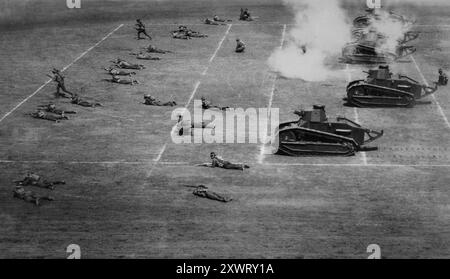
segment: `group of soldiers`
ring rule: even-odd
[[[51,71],[52,75],[47,75],[56,83],[56,91],[55,96],[60,97],[69,98],[72,104],[78,105],[86,107],[93,107],[102,106],[102,104],[98,102],[95,102],[84,99],[78,95],[71,92],[66,88],[65,83],[65,77],[60,70],[55,68]],[[50,103],[43,105],[38,106],[35,112],[29,113],[30,116],[34,118],[56,122],[69,119],[68,114],[76,114],[76,111],[61,109],[57,108],[55,103],[51,102]]]
[[[64,185],[66,181],[49,181],[38,175],[34,173],[28,172],[22,180],[16,181],[15,182],[16,185],[13,191],[13,197],[19,199],[35,204],[36,206],[40,206],[43,201],[52,201],[55,199],[49,195],[42,195],[35,192],[31,190],[28,190],[24,187],[35,187],[53,191],[57,185]]]
[[[200,33],[201,32],[194,31],[190,29],[187,26],[181,25],[177,27],[179,28],[178,29],[171,32],[173,38],[178,39],[186,39],[184,40],[195,38],[204,38],[208,37],[208,35]]]
[[[40,205],[41,201],[46,200],[54,200],[49,196],[41,196],[32,191],[23,188],[29,186],[44,188],[51,190],[58,184],[63,184],[66,182],[50,182],[35,174],[29,172],[22,181],[18,181],[14,193],[14,197]],[[139,83],[134,77],[137,71],[145,69],[144,65],[132,63],[119,58],[114,61],[112,66],[104,69],[111,77],[108,81],[120,84],[134,85]],[[87,107],[96,107],[103,106],[101,103],[87,100],[80,96],[68,90],[65,83],[65,77],[62,72],[65,71],[54,68],[49,76],[56,85],[56,91],[55,96],[60,97],[69,98],[71,104]],[[47,104],[38,106],[37,110],[29,115],[35,118],[58,122],[69,119],[68,114],[76,114],[76,111],[58,108],[55,103],[52,102]],[[210,156],[211,163],[200,164],[203,166],[214,167],[229,169],[243,170],[250,167],[248,165],[229,162],[212,152]],[[160,60],[161,58],[151,56],[154,54],[164,54],[171,53],[171,51],[160,49],[151,44],[137,53],[129,53],[139,60]],[[179,39],[190,39],[194,37],[203,38],[207,37],[207,35],[190,29],[181,24],[176,31],[172,31],[172,37]],[[172,107],[178,104],[174,101],[163,102],[148,94],[144,94],[144,104],[155,106],[168,106]],[[141,19],[137,19],[135,26],[137,33],[137,39],[140,40],[147,38],[152,41],[152,37],[148,33],[144,24]],[[213,193],[207,193],[205,189],[197,189],[194,194],[223,201],[228,201],[232,199],[224,199]],[[231,21],[230,19],[222,19],[215,15],[212,19],[206,18],[203,23],[214,25],[221,25]],[[225,110],[229,108],[211,104],[205,97],[202,97],[202,109],[216,109]],[[239,38],[235,40],[237,44],[235,51],[239,53],[244,52],[246,46]],[[240,20],[253,20],[247,9],[241,9]],[[201,123],[202,129],[210,128],[215,129],[208,123]],[[180,115],[179,121],[181,134],[183,133],[182,118]],[[193,123],[190,127],[194,128]]]

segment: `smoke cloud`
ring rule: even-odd
[[[289,78],[297,78],[309,81],[319,81],[342,75],[332,69],[332,65],[336,60],[336,55],[340,55],[342,47],[351,40],[351,25],[343,8],[340,7],[339,1],[331,0],[316,0],[312,1],[304,0],[285,0],[285,2],[293,8],[296,14],[295,19],[295,27],[289,31],[286,46],[282,49],[276,50],[269,58],[268,63],[272,70],[278,72],[281,76]]]
[[[391,52],[395,52],[398,45],[403,41],[405,33],[411,30],[413,23],[412,21],[402,20],[397,17],[393,17],[388,11],[384,10],[376,10],[377,19],[372,21],[368,29],[372,30],[379,34],[383,35],[384,38],[380,40],[380,47],[387,50]]]

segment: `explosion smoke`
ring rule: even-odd
[[[268,63],[272,70],[278,72],[281,76],[289,78],[299,78],[308,81],[321,81],[332,77],[336,77],[341,75],[332,69],[330,64],[327,62],[329,58],[340,54],[342,48],[351,38],[351,26],[347,20],[345,12],[339,5],[339,1],[331,0],[316,0],[312,1],[302,0],[284,0],[289,5],[291,5],[296,13],[296,22],[295,26],[289,33],[287,40],[286,47],[280,50],[276,50],[269,58]]]
[[[405,34],[412,29],[412,22],[402,20],[396,17],[393,17],[388,11],[382,10],[376,10],[376,20],[372,20],[370,25],[368,29],[380,34],[384,37],[380,46],[382,48],[395,53],[397,47],[401,42],[404,38]]]

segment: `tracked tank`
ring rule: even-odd
[[[354,28],[352,31],[352,38],[356,41],[367,41],[371,38],[375,38],[381,44],[382,44],[387,41],[386,40],[386,35],[370,28]],[[418,33],[420,32],[412,31],[408,31],[403,34],[403,37],[397,40],[399,45],[408,43],[418,38],[420,34]]]
[[[408,46],[400,45],[396,47],[395,51],[393,51],[380,47],[377,42],[367,41],[361,41],[359,42],[349,43],[343,48],[342,52],[342,56],[339,61],[342,63],[351,64],[389,64],[394,62],[399,59],[414,53],[416,50],[416,48],[412,46]]]
[[[386,19],[391,20],[389,21],[399,22],[404,26],[410,26],[414,24],[414,21],[406,18],[406,17],[395,13],[391,11],[387,12],[388,11],[383,11],[382,10],[383,14],[379,14],[379,12],[374,9],[367,9],[366,12],[368,12],[364,15],[356,17],[353,21],[353,26],[357,28],[362,28],[370,26],[374,21]]]
[[[403,75],[399,75],[397,79],[392,78],[393,75],[390,71],[388,66],[379,66],[379,68],[375,70],[368,70],[366,80],[356,80],[349,83],[347,87],[347,96],[345,100],[349,104],[360,107],[412,107],[416,104],[416,100],[420,99],[435,92],[437,89],[437,85],[434,87],[423,85],[413,79]]]
[[[375,140],[383,135],[383,131],[379,132],[363,128],[358,124],[352,121],[342,117],[338,117],[336,122],[329,122],[326,115],[325,108],[323,105],[315,105],[311,111],[295,111],[294,113],[300,117],[298,121],[289,122],[280,124],[276,135],[275,154],[291,156],[350,156],[359,151],[368,151],[377,150],[377,147],[365,147],[364,145]]]

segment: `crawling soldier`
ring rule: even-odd
[[[130,77],[124,78],[122,77],[124,76],[112,76],[112,78],[110,79],[104,79],[105,81],[109,81],[109,82],[121,84],[132,85],[139,84],[139,82],[135,79]]]
[[[37,110],[36,112],[30,114],[33,118],[46,120],[53,121],[58,123],[62,120],[68,120],[69,118],[62,113],[61,115],[56,115],[45,113],[45,112],[41,110]]]
[[[111,75],[127,76],[136,75],[136,72],[130,72],[122,70],[115,68],[109,67],[111,68],[105,68],[106,71]]]
[[[130,55],[132,55],[136,56],[136,59],[143,60],[161,60],[161,58],[157,57],[153,57],[149,54],[148,54],[141,52],[139,53],[130,53]]]
[[[215,153],[216,152],[211,152],[210,155],[211,161],[212,159],[211,163],[205,163],[197,165],[199,166],[203,166],[215,168],[216,167],[227,169],[243,170],[246,168],[250,168],[248,165],[244,164],[236,163],[232,163],[228,161],[226,161]]]
[[[22,186],[16,186],[14,190],[13,191],[13,197],[16,198],[24,200],[24,201],[33,203],[37,206],[41,206],[41,200],[53,201],[54,200],[52,197],[48,196],[40,196],[35,193],[34,192],[25,190]]]
[[[55,104],[51,103],[44,105],[39,106],[39,109],[42,109],[47,112],[53,113],[59,115],[72,114],[76,114],[76,112],[74,111],[67,111],[59,109],[57,109]]]
[[[156,47],[155,46],[150,44],[146,49],[147,52],[152,53],[157,53],[161,54],[172,53],[171,51],[160,49]]]
[[[41,188],[45,188],[47,189],[54,190],[55,186],[57,185],[61,185],[65,184],[65,181],[56,181],[50,182],[38,175],[33,173],[27,173],[23,180],[19,181],[15,181],[16,185],[19,186],[33,186]]]
[[[71,102],[73,104],[74,104],[86,107],[91,107],[104,106],[101,103],[97,102],[91,102],[84,99],[83,99],[77,95],[76,95],[72,97]]]
[[[162,106],[175,106],[178,104],[174,101],[171,101],[164,103],[158,100],[152,96],[148,94],[147,94],[145,95],[144,96],[144,103],[145,105]]]
[[[206,110],[209,109],[216,108],[222,110],[226,110],[230,108],[228,107],[223,107],[215,105],[212,105],[209,101],[208,102],[204,96],[201,97],[202,105],[202,109]]]

